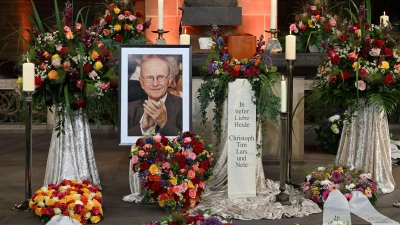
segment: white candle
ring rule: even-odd
[[[276,29],[276,25],[277,13],[277,0],[271,0],[271,8],[270,25],[270,29]]]
[[[281,87],[281,112],[287,112],[287,84],[286,80],[285,80],[283,75],[282,74]]]
[[[296,36],[291,34],[291,30],[290,33],[290,35],[287,35],[285,38],[285,59],[291,60],[295,60],[296,58]]]
[[[190,35],[186,34],[186,27],[185,29],[185,33],[180,35],[180,44],[183,45],[190,45]]]
[[[158,0],[158,28],[159,30],[163,30],[163,18],[164,4],[164,0]]]
[[[35,91],[35,67],[33,63],[26,62],[28,63],[23,63],[23,91]]]
[[[384,26],[385,27],[388,25],[389,21],[389,16],[386,15],[384,10],[384,15],[380,16],[380,24]]]

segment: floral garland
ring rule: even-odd
[[[275,78],[278,78],[277,68],[273,66],[271,56],[269,52],[265,52],[261,49],[265,43],[262,35],[258,41],[256,52],[252,58],[239,60],[229,56],[227,49],[227,36],[223,36],[220,30],[216,25],[212,25],[212,39],[214,42],[214,51],[210,53],[203,69],[203,82],[198,90],[199,94],[198,98],[200,102],[200,111],[202,118],[202,125],[205,126],[207,119],[207,108],[212,102],[216,103],[213,109],[214,114],[213,121],[213,131],[217,138],[216,145],[219,146],[222,131],[221,122],[222,122],[223,104],[227,97],[228,83],[240,78],[247,79],[250,83],[255,95],[251,97],[257,108],[257,113],[258,119],[263,120],[267,117],[277,123],[277,116],[279,112],[280,102],[280,98],[273,92],[274,88]]]
[[[377,196],[379,193],[377,183],[371,179],[371,173],[366,173],[360,169],[349,164],[347,165],[334,164],[326,167],[319,167],[315,169],[308,175],[306,177],[302,186],[305,197],[319,204],[323,204],[328,197],[331,191],[337,189],[341,191],[348,201],[352,198],[352,191],[359,191],[366,195],[373,206],[377,200]]]
[[[154,222],[152,222],[145,225],[193,225],[197,224],[208,225],[237,225],[237,223],[229,221],[227,219],[220,215],[212,213],[211,210],[204,210],[206,211],[198,210],[191,210],[193,211],[188,211],[183,214],[178,213],[170,215],[170,217],[166,218],[162,218],[158,221]]]
[[[44,222],[48,222],[53,216],[60,215],[69,216],[82,224],[97,223],[101,221],[103,217],[102,202],[102,196],[97,186],[92,184],[86,180],[81,181],[73,180],[64,180],[59,184],[50,184],[46,187],[43,187],[34,193],[29,202],[29,208]]]
[[[142,181],[142,185],[147,191],[144,202],[150,202],[151,199],[158,202],[160,206],[169,211],[180,209],[194,208],[201,200],[201,196],[205,188],[205,182],[212,174],[211,164],[212,158],[212,154],[209,149],[210,145],[204,142],[201,137],[191,132],[184,132],[184,133],[170,140],[164,136],[157,134],[148,135],[138,139],[136,143],[132,148],[130,155],[132,162],[132,167],[133,171],[137,172]]]

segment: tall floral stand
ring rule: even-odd
[[[228,198],[228,151],[236,151],[228,148],[228,105],[226,100],[223,105],[222,130],[219,157],[213,169],[213,175],[206,184],[206,191],[202,196],[202,200],[196,209],[210,209],[214,212],[230,218],[246,220],[271,219],[279,219],[283,217],[304,217],[314,213],[319,213],[321,210],[316,203],[304,198],[302,193],[290,186],[286,185],[286,191],[290,196],[291,205],[284,205],[275,202],[276,195],[280,193],[280,185],[279,181],[275,181],[265,178],[261,155],[256,157],[256,167],[255,174],[250,174],[247,176],[255,176],[256,184],[256,197]],[[256,129],[256,141],[257,145],[262,145],[261,123],[258,119]]]
[[[64,112],[64,125],[65,135],[61,134],[57,138],[57,132],[54,127],[52,135],[48,156],[44,182],[44,187],[51,183],[55,184],[60,183],[63,179],[76,180],[88,180],[99,187],[101,189],[99,176],[97,168],[94,154],[88,117],[87,113],[80,108],[80,109],[73,112],[72,117],[73,128],[67,112]],[[60,121],[60,116],[55,114],[55,124]]]
[[[378,184],[383,193],[389,193],[393,191],[395,187],[395,182],[392,174],[391,151],[388,122],[386,113],[380,112],[375,108],[370,106],[363,106],[356,114],[351,123],[345,123],[336,158],[336,163],[350,163],[359,168],[363,169],[364,171],[372,173],[372,177]]]

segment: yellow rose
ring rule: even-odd
[[[73,210],[76,204],[73,202],[68,205],[68,209]]]
[[[134,146],[133,151],[138,151],[138,146]],[[168,145],[168,147],[169,147],[169,146]]]
[[[50,55],[47,51],[43,53],[43,56],[47,58],[47,57],[51,56]]]
[[[177,179],[176,178],[172,176],[170,179],[170,181],[172,185],[176,185],[177,183]]]
[[[188,183],[188,187],[193,189],[194,188],[195,188],[194,184],[190,181]]]
[[[55,202],[54,201],[53,199],[47,199],[45,202],[46,206],[53,206]]]
[[[114,8],[114,13],[117,14],[119,14],[121,10],[117,7]]]
[[[221,74],[220,73],[220,71],[219,70],[215,70],[214,74],[217,75]]]
[[[103,211],[101,206],[99,209],[100,214],[103,216]]]
[[[357,32],[357,36],[360,37],[361,37],[361,29],[359,29],[355,32]]]
[[[29,202],[29,208],[32,208],[33,205],[36,204],[36,203],[32,201],[32,198]]]
[[[152,164],[149,169],[149,172],[153,175],[155,175],[157,173],[158,169],[157,165],[156,164]]]
[[[121,25],[117,24],[114,26],[114,30],[116,31],[120,31],[121,29]]]
[[[87,204],[83,207],[89,211],[92,210],[93,206],[92,204]]]
[[[42,211],[40,207],[39,207],[35,209],[35,214],[39,216],[42,216]]]
[[[66,199],[62,198],[64,199],[60,199],[59,202],[60,203],[66,203],[67,202]]]
[[[386,61],[382,61],[381,65],[378,67],[384,69],[389,69],[389,63]]]
[[[23,83],[23,78],[22,77],[18,77],[17,82],[17,84],[22,85]]]
[[[72,40],[74,38],[74,34],[71,32],[67,32],[66,37],[67,39]]]
[[[96,196],[100,197],[101,199],[102,195],[101,192],[96,192]]]
[[[48,74],[48,78],[52,80],[57,80],[59,78],[58,73],[56,70],[51,70]]]
[[[75,214],[71,216],[73,220],[74,219],[77,220],[79,222],[81,222],[81,215],[79,214]]]
[[[93,68],[98,71],[101,69],[102,69],[103,65],[100,61],[98,61],[94,64]]]
[[[172,153],[174,152],[174,149],[172,147],[168,146],[166,146],[165,149],[167,152]]]
[[[162,207],[165,205],[166,201],[164,200],[159,200],[159,204],[161,208]]]
[[[92,51],[91,58],[94,60],[98,59],[99,55],[96,51]]]
[[[310,28],[314,28],[314,26],[312,20],[308,20],[308,24]]]
[[[90,193],[90,190],[88,188],[84,188],[81,190],[85,193]]]
[[[44,200],[44,196],[40,195],[36,195],[38,196],[34,196],[36,197],[33,199],[35,202],[39,202]]]
[[[70,195],[78,194],[77,193],[77,191],[70,191]]]
[[[91,222],[94,223],[98,223],[100,221],[100,217],[98,216],[92,216],[90,219]]]
[[[95,199],[92,200],[92,201],[94,205],[94,206],[101,207],[101,204]]]
[[[67,202],[72,201],[74,200],[72,196],[70,195],[68,195],[64,197]]]
[[[51,59],[52,61],[56,59],[62,60],[61,59],[61,57],[57,54],[56,54],[52,56]]]

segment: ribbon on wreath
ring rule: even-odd
[[[351,201],[350,199],[349,203],[342,193],[338,190],[333,190],[330,194],[324,205],[323,218],[323,225],[327,225],[335,220],[339,218],[343,223],[351,222],[350,212],[354,214],[368,222],[373,225],[400,225],[399,223],[383,215],[376,210],[372,205],[368,199],[362,192],[358,191],[353,191]]]

